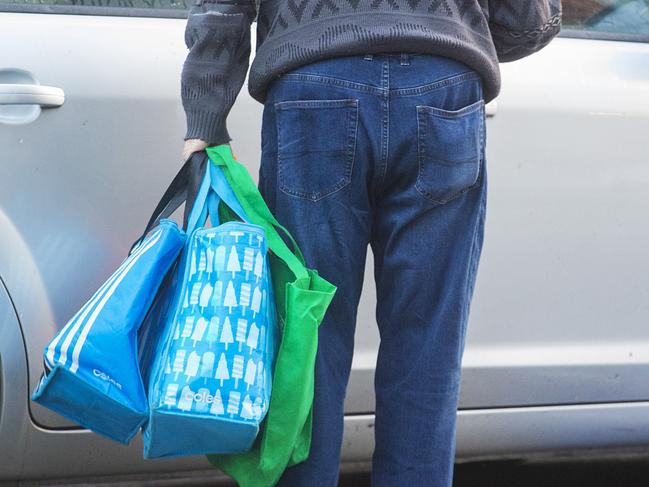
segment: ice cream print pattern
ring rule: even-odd
[[[188,277],[181,292],[182,306],[173,327],[173,334],[162,379],[160,385],[162,408],[167,409],[214,415],[259,422],[267,409],[269,373],[264,366],[272,352],[273,343],[269,343],[269,326],[276,326],[267,317],[275,311],[269,300],[269,274],[267,260],[267,246],[263,229],[249,225],[225,224],[215,228],[206,228],[195,233],[187,255]]]

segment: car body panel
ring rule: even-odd
[[[461,408],[499,406],[631,401],[649,398],[649,295],[647,286],[649,235],[649,163],[645,140],[649,131],[649,44],[596,40],[559,38],[534,56],[502,65],[503,88],[498,100],[498,112],[488,125],[488,155],[489,189],[485,243],[473,301],[464,362]]]
[[[25,431],[29,428],[26,399],[24,392],[27,384],[27,360],[20,327],[14,307],[3,283],[0,279],[0,457],[2,461],[0,465],[0,478],[19,478],[24,460],[23,453],[25,451],[26,439]]]
[[[4,43],[21,47],[15,50],[5,50],[2,66],[25,70],[42,84],[61,88],[65,93],[65,103],[60,108],[44,109],[36,119],[28,123],[3,124],[0,133],[0,144],[5,155],[0,169],[1,209],[14,229],[0,229],[1,248],[11,248],[13,252],[0,255],[0,271],[20,314],[30,361],[29,390],[33,389],[42,371],[42,350],[51,338],[96,290],[126,256],[131,244],[141,233],[162,192],[179,168],[184,118],[179,98],[181,65],[185,51],[183,41],[184,20],[75,15],[0,13],[0,37]],[[68,427],[70,423],[36,404],[29,402],[34,421],[45,427]],[[0,115],[9,107],[0,105]],[[42,38],[54,40],[43,44]]]

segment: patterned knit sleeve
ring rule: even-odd
[[[489,25],[498,56],[499,62],[508,62],[522,58],[538,51],[547,45],[560,32],[562,11],[560,0],[489,0]]]
[[[189,51],[182,68],[181,79],[181,97],[186,116],[187,128],[184,139],[201,139],[212,145],[227,143],[232,140],[226,126],[226,119],[243,85],[249,66],[249,58],[251,50],[251,24],[255,19],[258,11],[255,0],[193,0],[188,16],[185,32],[185,43]]]

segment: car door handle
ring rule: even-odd
[[[29,84],[18,84],[0,83],[0,105],[39,105],[44,108],[48,108],[59,107],[63,105],[65,99],[65,95],[63,90],[57,87]]]
[[[494,117],[498,111],[498,107],[497,100],[495,99],[485,105],[486,117]]]

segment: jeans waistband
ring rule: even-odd
[[[363,55],[363,59],[370,61],[372,61],[376,58],[386,58],[395,57],[400,59],[400,64],[406,65],[409,64],[410,57],[423,55],[426,53],[421,53],[405,52],[385,52],[367,53]]]

